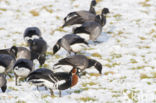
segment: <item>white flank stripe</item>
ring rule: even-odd
[[[44,79],[35,79],[28,81],[30,82],[37,81],[35,82],[40,81],[44,82],[42,83],[32,83],[38,86],[44,85],[45,86],[48,88],[54,89],[58,89],[58,86],[63,84],[64,82],[65,84],[65,80],[62,80],[55,83],[49,81]]]

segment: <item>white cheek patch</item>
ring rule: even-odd
[[[17,75],[20,77],[27,77],[31,71],[27,68],[23,67],[17,68],[19,67],[15,67],[14,70],[14,71],[16,74]]]
[[[1,66],[0,67],[0,73],[4,73],[5,71],[5,67]]]
[[[79,43],[71,45],[72,50],[75,52],[81,52],[79,51],[86,49],[84,48],[88,48],[86,47],[88,46],[83,43]]]
[[[78,35],[82,38],[84,38],[87,42],[90,38],[90,35],[85,33],[80,33],[76,34]]]

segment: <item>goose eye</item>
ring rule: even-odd
[[[15,67],[15,70],[18,70],[18,67]]]

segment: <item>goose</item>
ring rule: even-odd
[[[14,68],[13,66],[13,70],[15,75],[15,84],[18,85],[19,85],[19,79],[21,78],[25,78],[34,70],[33,63],[31,60],[27,59],[18,59],[15,63]]]
[[[84,70],[93,66],[96,68],[100,75],[101,73],[102,75],[102,64],[99,62],[93,59],[88,59],[86,56],[82,55],[72,55],[74,56],[69,56],[65,58],[61,59],[55,64],[54,65],[54,69],[56,69],[56,66],[61,65],[67,65],[78,68],[80,70],[81,74]]]
[[[5,75],[2,73],[0,73],[0,87],[3,93],[6,91],[7,87],[7,81]]]
[[[27,81],[38,86],[43,86],[43,85],[50,89],[51,95],[54,95],[53,90],[54,89],[60,90],[59,91],[59,95],[61,98],[61,90],[64,90],[72,87],[77,84],[78,80],[77,69],[73,68],[70,72],[58,72],[54,73],[54,72],[46,68],[41,68],[39,69],[38,69],[29,74],[27,78]]]
[[[4,73],[5,75],[10,72],[11,72],[11,71],[13,68],[15,62],[15,58],[10,55],[6,54],[0,54],[0,73]]]
[[[30,50],[25,47],[16,47],[18,51],[17,52],[16,60],[20,59],[24,58],[22,59],[27,59],[31,60],[31,54]]]
[[[0,54],[7,54],[13,56],[15,58],[17,59],[15,60],[21,59],[19,58],[31,59],[31,55],[30,50],[24,47],[20,47],[12,46],[11,48],[3,49],[0,50]]]
[[[15,46],[10,47],[12,48],[2,49],[0,50],[0,54],[5,54],[10,55],[14,58],[16,58],[18,50]]]
[[[27,41],[29,42],[29,46],[31,54],[31,60],[37,59],[39,62],[41,67],[45,62],[46,58],[47,45],[46,41],[42,38],[38,38],[40,39],[35,39]]]
[[[62,27],[63,27],[76,24],[81,24],[85,22],[86,21],[94,21],[96,16],[95,8],[94,8],[96,5],[96,0],[92,0],[91,2],[89,11],[83,10],[72,12],[68,14],[67,15],[64,19],[64,23],[65,22]]]
[[[108,8],[104,8],[102,11],[101,16],[101,18],[99,14],[98,16],[97,14],[96,19],[95,21],[90,21],[84,22],[81,26],[74,29],[74,34],[81,33],[87,33],[85,34],[89,35],[89,39],[93,41],[95,41],[100,35],[102,31],[102,27],[106,24],[106,14],[109,13],[109,9]]]
[[[33,39],[31,40],[36,39],[37,39],[41,37],[41,32],[39,28],[37,27],[29,27],[25,29],[24,36],[24,38],[27,42],[29,39]]]
[[[80,51],[79,47],[78,49],[74,48],[74,46],[78,47],[79,46],[82,50],[83,46],[84,48],[86,44],[88,47],[88,44],[84,39],[79,36],[75,34],[68,34],[59,39],[55,45],[54,44],[53,50],[53,54],[55,54],[61,47],[65,49],[70,55],[72,53],[70,52],[78,53],[76,52]]]

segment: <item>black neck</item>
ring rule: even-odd
[[[106,23],[106,14],[101,14],[101,24],[103,27]]]
[[[61,39],[60,38],[57,42],[57,43],[60,47],[61,43]]]
[[[91,4],[89,11],[90,12],[94,14],[96,14],[95,9]]]
[[[58,86],[59,91],[60,90],[64,90],[70,88],[72,84],[72,73],[71,71],[68,75],[69,78],[64,79],[66,80],[66,82]]]
[[[87,68],[88,68],[92,66],[94,66],[101,75],[102,72],[102,64],[99,62],[95,60],[91,59],[89,59],[89,63]]]
[[[96,14],[96,13],[95,9],[93,5],[93,0],[90,5],[89,13],[90,12],[94,14]]]
[[[93,66],[95,66],[96,62],[95,60],[91,59],[89,59],[88,63],[88,67],[86,68],[89,68]]]

